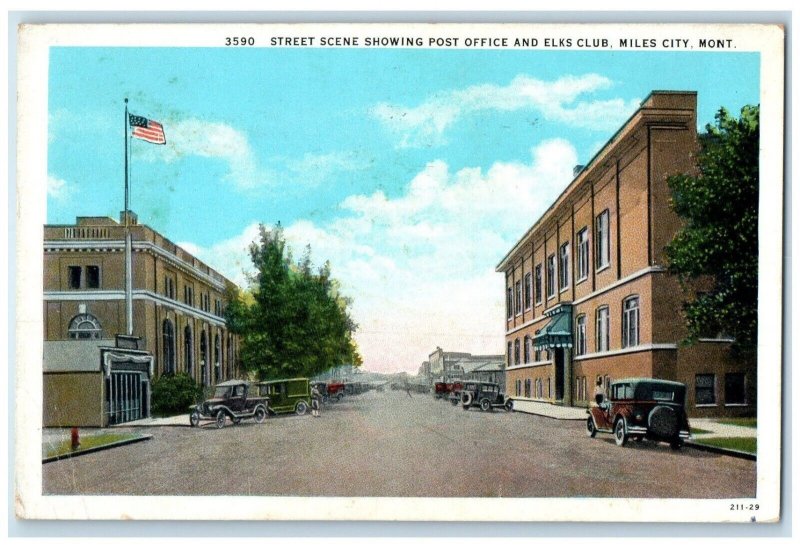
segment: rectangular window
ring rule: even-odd
[[[522,311],[522,298],[521,281],[517,281],[515,284],[515,312],[518,316]]]
[[[69,289],[80,289],[81,287],[82,267],[78,266],[68,266],[68,273]]]
[[[746,404],[745,383],[745,377],[744,373],[725,373],[725,404],[730,405],[741,405]]]
[[[541,263],[535,267],[535,300],[536,304],[542,304],[542,268]]]
[[[596,351],[600,352],[609,351],[609,310],[607,306],[598,308],[596,312]]]
[[[559,262],[559,289],[562,290],[566,289],[569,285],[570,270],[569,266],[570,262],[570,248],[569,243],[565,243],[560,247]]]
[[[609,222],[609,211],[605,210],[596,217],[595,222],[595,263],[597,270],[608,266],[610,253]]]
[[[715,376],[712,374],[697,374],[695,381],[695,401],[696,405],[712,405],[716,403],[715,386]]]
[[[548,299],[553,297],[555,294],[555,286],[556,264],[556,258],[554,254],[553,254],[548,257],[547,262],[547,276],[546,283],[547,295]]]
[[[585,227],[579,231],[577,235],[577,281],[585,280],[588,276],[589,262],[589,252],[588,229]]]
[[[575,347],[575,351],[576,355],[581,355],[586,354],[586,315],[580,315],[576,320]]]
[[[509,341],[507,344],[507,365],[510,366],[512,365],[512,343]]]
[[[622,348],[636,346],[639,344],[639,301],[638,297],[630,297],[623,302],[622,335]]]
[[[91,265],[87,267],[87,287],[90,288],[96,289],[100,287],[100,267],[98,266]]]
[[[507,311],[507,319],[511,319],[513,315],[512,306],[512,289],[511,287],[507,287],[506,305]]]
[[[532,302],[532,276],[530,272],[525,275],[524,292],[524,308],[527,310],[531,308]]]

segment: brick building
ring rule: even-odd
[[[116,335],[126,333],[125,264],[125,226],[108,217],[78,217],[75,225],[46,225],[44,229],[44,421],[45,425],[104,425],[110,422],[122,422],[149,415],[149,380],[166,373],[186,372],[204,386],[237,376],[239,356],[238,338],[227,330],[223,316],[226,303],[226,289],[232,282],[146,225],[139,225],[131,212],[133,336],[121,352]],[[78,409],[102,409],[101,414],[94,411],[75,414]]]
[[[597,380],[605,387],[614,379],[629,377],[652,377],[676,380],[688,386],[687,408],[691,416],[755,415],[756,364],[734,361],[729,352],[731,340],[715,335],[688,347],[679,344],[687,335],[680,308],[685,297],[678,280],[666,273],[664,250],[682,224],[670,207],[670,192],[666,181],[670,175],[694,171],[697,143],[696,92],[654,91],[586,166],[576,166],[574,180],[498,264],[497,271],[505,274],[506,320],[506,385],[512,397],[585,407],[592,400]]]

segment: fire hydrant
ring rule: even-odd
[[[80,444],[79,433],[79,431],[77,427],[73,427],[71,430],[71,448],[73,451],[79,448]]]

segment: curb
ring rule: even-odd
[[[555,420],[576,421],[585,421],[586,419],[585,417],[575,418],[565,418],[567,417],[562,418],[544,414],[530,411],[525,411],[520,409],[514,408],[512,411],[516,413],[521,413],[548,418]]]
[[[757,461],[757,455],[741,451],[702,444],[695,441],[686,441],[684,445],[708,452],[720,454],[753,461]]]
[[[191,428],[191,424],[137,424],[133,425],[129,423],[123,423],[107,427],[111,429],[129,429],[152,428],[175,427],[184,428],[182,427]]]
[[[45,458],[42,459],[42,463],[44,464],[60,460],[64,460],[82,455],[132,444],[148,440],[152,438],[152,435],[145,435],[135,438],[116,442],[91,448]]]

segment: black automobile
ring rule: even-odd
[[[238,424],[244,418],[252,418],[258,423],[262,423],[267,418],[269,398],[258,396],[257,392],[248,381],[233,380],[216,384],[212,397],[197,405],[193,405],[190,409],[190,423],[193,428],[200,424],[201,419],[212,419],[218,428],[223,428],[227,419],[231,420],[234,424]]]
[[[461,402],[463,410],[467,410],[473,407],[478,407],[483,411],[491,411],[497,408],[501,408],[507,411],[513,410],[513,401],[502,393],[498,384],[494,383],[477,381],[466,381],[461,391]]]

